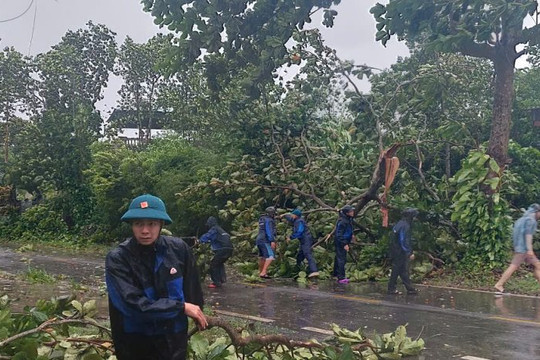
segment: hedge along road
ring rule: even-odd
[[[297,338],[324,338],[330,329],[332,323],[354,330],[362,328],[366,334],[373,332],[381,333],[394,331],[398,325],[407,324],[408,335],[414,338],[420,336],[426,341],[426,349],[418,359],[540,359],[540,299],[534,297],[506,295],[502,297],[495,297],[493,293],[421,286],[419,296],[385,296],[385,284],[356,284],[340,285],[328,280],[299,285],[289,280],[270,280],[263,284],[226,283],[223,288],[206,290],[206,304],[223,316],[244,318],[281,328],[283,332]],[[89,291],[79,291],[78,296],[97,299],[101,314],[106,317],[106,298],[97,288],[103,286],[104,258],[89,258],[58,254],[19,253],[3,247],[0,251],[0,270],[13,274],[28,271],[29,266],[34,269],[41,269],[51,274],[61,275],[65,282],[81,282],[95,288]],[[45,294],[43,289],[34,285],[24,289],[26,296],[17,295],[21,305],[32,305],[39,298],[73,292],[73,287],[60,283],[53,286],[47,285],[43,288],[50,293]],[[9,284],[3,282],[4,293],[19,289],[9,289]]]

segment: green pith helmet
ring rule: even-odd
[[[172,220],[167,213],[164,202],[158,197],[148,194],[144,194],[133,199],[128,210],[120,219],[127,222],[137,219],[148,219],[163,220],[165,224],[171,224]]]
[[[297,208],[298,209],[294,209],[291,213],[292,214],[298,216],[296,217],[300,217],[302,216],[302,212],[301,210]]]

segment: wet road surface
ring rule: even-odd
[[[540,359],[540,299],[535,297],[508,295],[497,297],[488,292],[430,287],[420,287],[420,294],[413,296],[404,295],[390,296],[385,294],[385,284],[372,283],[339,285],[331,281],[299,285],[290,280],[270,280],[263,284],[228,283],[221,289],[206,289],[206,303],[220,314],[228,316],[254,316],[274,327],[283,329],[288,334],[302,339],[311,338],[322,339],[327,336],[321,333],[329,330],[332,323],[354,330],[362,328],[366,334],[373,332],[381,333],[394,331],[398,325],[407,324],[408,335],[414,338],[421,336],[426,341],[426,349],[418,359],[506,359],[526,360]],[[60,274],[67,280],[103,286],[104,259],[100,257],[90,258],[78,258],[61,254],[20,253],[3,247],[0,251],[0,270],[13,274],[27,271],[29,267],[42,269],[52,274]],[[20,300],[31,306],[33,292],[38,291],[37,298],[43,298],[47,291],[54,295],[71,290],[62,286],[35,286],[19,291]],[[13,291],[12,279],[4,278],[0,283],[3,293]],[[102,297],[97,300],[106,315],[106,299]]]
[[[100,257],[79,257],[67,255],[58,251],[48,254],[44,254],[33,252],[19,252],[9,248],[0,248],[0,295],[7,294],[11,300],[11,307],[13,311],[20,311],[26,306],[34,306],[37,300],[61,296],[75,295],[78,300],[84,302],[92,299],[96,301],[98,312],[98,319],[108,319],[108,305],[104,290],[104,259]],[[55,276],[57,280],[53,284],[45,283],[30,283],[23,281],[19,275],[26,273],[31,269],[45,270],[47,274]]]
[[[338,285],[328,281],[299,288],[296,284],[272,280],[265,285],[227,284],[222,288],[208,291],[207,304],[217,311],[222,310],[258,316],[273,321],[271,325],[285,328],[320,339],[325,336],[313,331],[302,331],[305,327],[325,330],[329,330],[332,323],[354,330],[362,328],[366,334],[373,332],[381,333],[394,331],[398,325],[407,324],[408,335],[415,339],[419,335],[426,341],[426,349],[418,359],[540,359],[540,300],[534,297],[516,296],[495,297],[493,293],[428,287],[420,287],[420,294],[415,296],[387,296],[383,284],[360,284]]]
[[[89,257],[77,257],[64,254],[60,252],[55,253],[43,254],[32,252],[18,252],[15,250],[7,248],[0,248],[0,271],[4,271],[10,273],[19,273],[27,271],[30,268],[42,269],[52,274],[58,275],[62,275],[72,280],[81,282],[102,281],[104,270],[104,258],[100,257],[91,258]]]

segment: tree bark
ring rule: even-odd
[[[512,106],[514,94],[514,89],[513,85],[514,79],[514,68],[516,56],[515,50],[509,49],[501,48],[493,60],[495,71],[495,86],[494,99],[491,130],[488,149],[488,154],[494,158],[502,170],[507,162],[508,158],[508,150],[510,133],[512,116]]]
[[[446,143],[445,148],[445,170],[446,178],[449,179],[450,179],[452,174],[451,169],[451,147],[449,143]]]

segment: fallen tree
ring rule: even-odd
[[[195,327],[189,334],[190,339],[189,346],[190,359],[243,359],[303,359],[307,358],[322,359],[378,359],[382,357],[392,359],[420,353],[424,347],[423,339],[413,340],[406,336],[405,326],[399,326],[395,332],[369,338],[359,330],[351,331],[332,324],[333,335],[323,342],[313,340],[300,341],[281,334],[256,334],[251,323],[244,328],[238,329],[225,319],[218,317],[208,316],[209,329],[218,328],[222,330],[216,334],[206,335],[207,332],[199,332]],[[15,314],[10,311],[10,301],[6,295],[0,298],[0,332],[8,334],[0,343],[0,359],[33,359],[37,360],[79,358],[91,360],[110,359],[114,357],[114,346],[112,342],[110,329],[92,318],[97,314],[95,301],[90,301],[83,304],[69,297],[58,298],[47,301],[39,301],[35,307],[27,307],[23,313]]]

